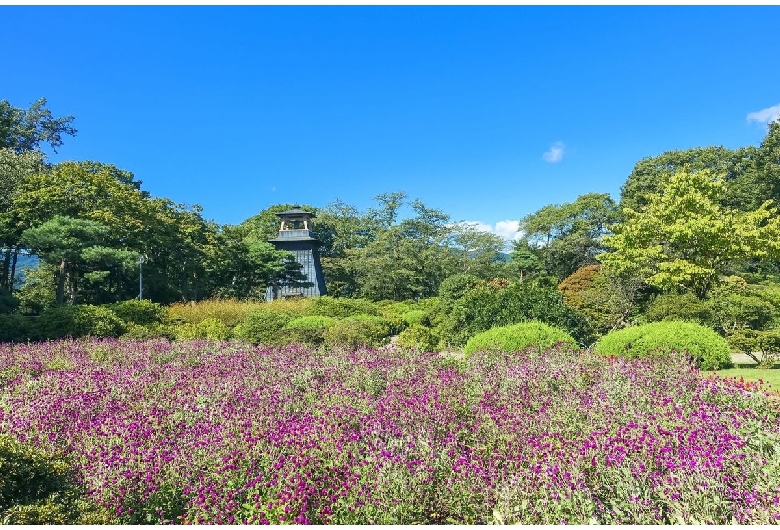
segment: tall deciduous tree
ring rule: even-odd
[[[17,153],[21,153],[38,149],[42,143],[49,144],[54,151],[63,144],[62,135],[68,135],[73,136],[78,131],[71,125],[75,118],[70,116],[55,118],[46,106],[46,98],[40,98],[31,105],[27,110],[13,106],[6,100],[0,101],[0,148],[10,148]]]
[[[660,193],[674,174],[683,170],[692,171],[709,170],[721,176],[727,181],[741,180],[746,173],[752,169],[756,152],[755,146],[735,150],[731,150],[721,146],[711,146],[680,150],[673,150],[654,157],[648,157],[638,161],[621,189],[621,207],[636,210],[643,208],[649,203],[651,197]],[[725,192],[718,200],[733,207],[740,208],[738,198],[731,198]],[[731,186],[731,192],[740,195],[740,186]],[[770,197],[763,197],[759,204]],[[758,205],[752,205],[749,209],[754,209]]]
[[[590,193],[578,197],[574,202],[557,205],[549,205],[523,218],[520,223],[520,229],[526,233],[524,247],[537,249],[547,272],[561,280],[582,266],[595,263],[595,256],[604,250],[601,240],[602,236],[607,233],[608,227],[617,221],[619,217],[617,206],[608,194]]]
[[[29,151],[18,153],[9,148],[0,148],[0,286],[10,292],[14,291],[14,282],[16,265],[20,250],[19,241],[20,230],[14,224],[11,215],[14,201],[23,182],[28,176],[46,171],[47,167],[43,153],[39,151]]]
[[[680,171],[672,175],[660,193],[649,196],[647,205],[638,210],[624,208],[625,222],[611,227],[615,235],[605,237],[603,242],[613,250],[599,256],[599,260],[612,271],[638,275],[648,283],[668,291],[690,291],[703,298],[718,281],[719,275],[725,272],[730,262],[736,259],[776,257],[780,252],[780,219],[768,200],[754,211],[745,212],[723,206],[720,200],[726,192],[724,179],[709,170]]]

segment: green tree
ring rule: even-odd
[[[17,154],[12,148],[0,148],[0,286],[11,292],[15,289],[14,282],[17,262],[20,250],[19,243],[20,232],[13,223],[10,213],[22,182],[30,175],[43,172],[47,169],[44,154],[38,151],[28,151]]]
[[[414,200],[411,206],[416,215],[390,227],[378,229],[374,239],[364,247],[347,251],[345,268],[353,275],[358,286],[358,295],[373,300],[387,299],[398,300],[426,297],[435,295],[442,281],[455,272],[456,260],[448,243],[451,230],[448,216],[441,211],[426,207],[420,200]],[[373,216],[389,221],[395,219],[391,210],[398,207],[393,202],[385,214]]]
[[[670,292],[690,291],[703,299],[734,259],[775,257],[780,249],[780,219],[768,200],[754,211],[745,212],[722,206],[719,200],[724,194],[726,186],[722,178],[707,170],[694,171],[680,171],[672,175],[660,193],[650,196],[648,204],[640,210],[624,209],[625,221],[612,227],[614,235],[604,237],[604,243],[613,250],[599,255],[599,260],[610,269],[620,274],[630,273],[641,277],[649,284]]]
[[[115,268],[131,268],[137,253],[101,245],[107,240],[109,228],[94,221],[56,216],[38,227],[25,230],[22,235],[22,242],[46,262],[58,266],[56,298],[58,304],[63,304],[67,293],[67,301],[71,304],[75,303],[79,278],[85,273],[103,271],[108,273]]]
[[[459,273],[473,274],[481,278],[488,279],[501,275],[503,261],[499,257],[506,244],[500,236],[480,230],[471,224],[457,223],[451,226],[450,245],[457,260],[456,267]]]
[[[10,148],[18,154],[38,149],[41,143],[49,144],[54,151],[63,144],[62,139],[63,135],[75,136],[77,130],[71,125],[75,118],[71,116],[55,118],[46,106],[46,98],[40,98],[31,105],[27,110],[12,106],[9,101],[5,100],[0,101],[0,148]]]
[[[530,257],[527,252],[528,249],[537,249],[545,270],[560,280],[571,274],[579,268],[585,265],[596,263],[595,256],[604,250],[601,239],[607,233],[608,227],[618,221],[619,217],[617,206],[608,194],[590,193],[578,197],[574,202],[560,205],[549,205],[523,218],[520,223],[521,230],[525,232],[525,242],[515,246],[517,250],[525,251],[526,257]]]
[[[635,211],[647,206],[652,196],[660,194],[672,176],[682,170],[695,171],[708,170],[723,177],[727,182],[741,180],[744,173],[752,167],[755,154],[755,148],[731,150],[721,146],[711,146],[709,147],[667,151],[658,156],[644,158],[637,163],[621,189],[621,208],[629,208]],[[732,207],[740,208],[725,193],[717,199],[725,205],[730,202]],[[753,209],[769,197],[763,197],[759,203],[746,209]],[[731,186],[735,193],[739,186]]]
[[[270,243],[243,236],[244,231],[238,227],[230,226],[223,226],[216,235],[216,242],[206,247],[207,261],[207,270],[212,286],[212,295],[242,299],[264,299],[266,287],[272,283],[283,284],[301,283],[305,279],[300,266],[289,252],[278,250]]]

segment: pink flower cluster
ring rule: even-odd
[[[393,348],[327,351],[296,346],[270,349],[237,343],[95,340],[0,346],[0,430],[24,442],[66,455],[80,474],[87,495],[116,514],[116,523],[338,523],[342,524],[479,523],[771,523],[780,518],[780,422],[777,404],[757,388],[741,388],[702,378],[682,357],[632,362],[599,358],[589,352],[560,351],[480,354],[463,361]]]

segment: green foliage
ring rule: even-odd
[[[712,297],[708,302],[712,310],[714,328],[725,335],[730,335],[740,330],[746,329],[761,330],[768,326],[772,321],[777,309],[773,304],[754,295],[749,291],[740,292],[725,292],[713,293]]]
[[[530,321],[512,325],[496,327],[477,334],[469,339],[463,350],[465,354],[469,355],[479,351],[493,350],[497,351],[510,352],[520,351],[532,347],[541,350],[549,349],[559,343],[563,343],[576,348],[576,341],[572,336],[563,330],[537,321]]]
[[[75,489],[74,474],[66,461],[50,455],[30,446],[21,444],[7,435],[0,435],[0,519],[6,524],[67,524],[76,522],[71,506],[61,503],[69,501],[64,497],[70,489]]]
[[[621,189],[621,207],[639,210],[647,206],[654,196],[661,194],[673,174],[683,170],[694,171],[706,170],[716,174],[724,175],[729,182],[735,179],[745,170],[741,166],[749,150],[730,150],[721,146],[712,146],[703,148],[699,147],[685,150],[671,150],[654,157],[648,157],[638,161]]]
[[[413,348],[418,350],[427,352],[438,351],[439,348],[440,338],[433,329],[417,323],[413,323],[400,333],[396,341],[397,345],[408,348]]]
[[[326,330],[336,322],[335,318],[321,315],[308,315],[293,319],[285,325],[277,335],[276,342],[284,344],[293,343],[299,343],[309,345],[318,345],[323,343]]]
[[[166,314],[166,309],[159,304],[146,300],[139,300],[133,299],[116,303],[106,306],[125,322],[140,325],[145,325],[162,322]]]
[[[109,227],[96,221],[72,218],[58,215],[40,225],[26,230],[22,233],[21,242],[50,265],[58,265],[57,294],[57,303],[62,304],[66,297],[71,304],[76,302],[76,288],[79,278],[84,277],[91,279],[86,273],[105,270],[106,275],[100,275],[101,279],[107,278],[112,270],[119,273],[133,268],[134,262],[137,258],[137,253],[105,245],[110,231]]]
[[[153,324],[143,325],[128,323],[126,326],[125,333],[120,337],[133,340],[142,340],[159,337],[170,339],[172,340],[177,338],[175,331],[175,325]]]
[[[19,300],[8,292],[4,287],[0,287],[0,314],[10,313],[16,309],[19,305]]]
[[[75,305],[73,306],[62,306],[48,309],[36,320],[43,338],[56,339],[67,337],[118,337],[124,332],[125,324],[121,319],[108,308],[88,305]]]
[[[23,285],[14,293],[20,302],[18,312],[25,315],[40,315],[45,309],[56,306],[56,292],[55,283],[51,280],[56,274],[56,268],[39,261],[35,268],[26,269]]]
[[[380,316],[380,310],[373,302],[363,299],[335,298],[330,296],[321,296],[312,299],[308,308],[305,314],[312,315],[319,315],[337,318],[341,318],[361,314],[366,314]]]
[[[238,338],[253,343],[272,344],[280,331],[286,324],[296,317],[288,312],[277,311],[272,308],[266,307],[262,307],[249,313],[242,322],[235,327],[233,331],[234,335]]]
[[[18,314],[0,314],[0,342],[24,342],[30,340],[34,340],[38,339],[36,327],[32,321],[33,317],[25,317]]]
[[[197,325],[198,331],[202,338],[219,341],[231,339],[232,334],[232,329],[223,322],[215,318],[206,318]]]
[[[685,293],[683,294],[662,294],[656,297],[649,305],[644,314],[646,321],[651,322],[669,320],[696,322],[705,326],[711,325],[713,318],[713,312],[710,304],[706,301],[700,299],[692,293]]]
[[[325,343],[330,346],[343,346],[354,349],[364,347],[377,347],[388,343],[391,327],[391,323],[380,317],[372,315],[362,314],[345,318],[336,322],[324,332]]]
[[[325,329],[331,326],[336,320],[331,317],[320,315],[308,315],[293,319],[285,325],[285,329]]]
[[[640,210],[624,208],[625,222],[612,226],[613,236],[605,236],[604,242],[614,250],[600,254],[599,260],[610,269],[618,273],[638,275],[649,284],[670,292],[690,291],[703,299],[734,260],[753,258],[760,259],[776,257],[780,252],[780,218],[767,201],[754,210],[745,212],[721,206],[720,201],[727,187],[721,177],[707,170],[692,172],[683,170],[672,175],[664,187],[662,194],[649,196],[647,205]]]
[[[520,223],[520,228],[525,234],[525,240],[515,245],[515,252],[513,256],[524,269],[532,274],[542,268],[559,279],[565,278],[582,266],[596,263],[595,256],[604,250],[601,239],[611,225],[620,220],[617,206],[608,194],[589,193],[578,197],[574,202],[560,205],[549,205],[523,218]],[[538,256],[538,263],[533,259]]]
[[[776,362],[780,361],[780,329],[761,330],[745,329],[741,329],[728,336],[727,340],[730,346],[744,353],[753,359],[760,368],[772,368]]]
[[[698,366],[704,370],[731,367],[730,349],[726,341],[713,330],[693,322],[671,321],[663,321],[626,328],[612,332],[604,336],[596,343],[594,350],[601,355],[628,358],[644,358],[662,356],[673,350],[689,353]]]
[[[211,299],[197,302],[173,304],[167,307],[167,315],[166,320],[173,322],[180,321],[196,324],[207,318],[217,318],[229,326],[235,326],[245,319],[250,312],[260,309],[278,309],[283,304],[286,311],[289,303],[280,301],[269,305],[257,302],[245,302],[234,300]]]
[[[451,303],[448,308],[442,301],[442,308],[437,318],[437,332],[449,343],[456,346],[462,345],[472,336],[496,326],[502,326],[532,320],[537,320],[564,329],[582,343],[587,343],[590,339],[590,329],[585,319],[574,310],[564,304],[562,294],[556,288],[538,287],[530,283],[514,284],[503,282],[484,283],[466,291],[455,303]]]
[[[408,325],[421,324],[423,323],[427,316],[427,312],[423,310],[416,309],[408,311],[403,314],[403,319]]]
[[[77,131],[72,125],[74,117],[70,116],[54,118],[50,110],[46,108],[47,100],[42,97],[37,100],[27,109],[13,107],[8,100],[0,100],[0,147],[11,149],[18,153],[36,150],[42,143],[49,144],[54,151],[62,145],[62,135],[74,136]]]
[[[391,334],[397,334],[406,328],[408,324],[405,320],[403,315],[414,307],[414,304],[410,304],[405,302],[398,302],[386,300],[384,301],[380,301],[375,304],[379,309],[381,316],[391,324]]]
[[[442,304],[448,307],[452,307],[454,303],[461,299],[468,291],[480,285],[484,284],[484,280],[472,274],[459,273],[448,277],[440,284],[438,292],[438,296]]]

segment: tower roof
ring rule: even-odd
[[[300,205],[295,204],[292,209],[285,211],[276,213],[277,217],[297,216],[306,215],[312,217],[317,217],[314,213],[306,211],[300,208]]]

